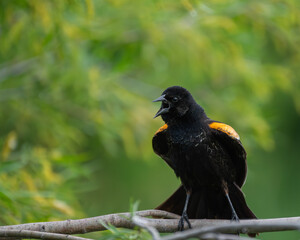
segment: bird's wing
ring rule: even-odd
[[[152,142],[153,149],[155,153],[165,160],[166,163],[173,169],[174,169],[174,167],[170,159],[169,155],[168,136],[167,138],[168,125],[166,124],[164,125],[158,129],[153,137]]]
[[[246,153],[245,149],[244,149],[240,140],[240,138],[236,131],[230,126],[226,124],[212,120],[208,120],[208,125],[211,130],[212,133],[219,143],[224,147],[231,157],[232,160],[236,168],[237,175],[236,178],[236,183],[240,188],[243,185],[246,179],[247,172]]]

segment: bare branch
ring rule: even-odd
[[[237,235],[228,234],[216,233],[212,233],[214,232],[210,233],[202,234],[198,237],[200,237],[200,239],[211,240],[252,240],[252,238],[245,237],[241,237]],[[133,222],[138,226],[147,230],[152,236],[153,240],[162,240],[162,238],[160,236],[158,231],[153,227],[149,226],[149,219],[144,218],[136,216],[135,215],[132,219]],[[169,240],[174,238],[173,237],[177,238],[176,237],[176,235],[174,233],[173,235],[169,235]],[[187,234],[181,234],[184,235],[182,239],[186,239],[189,238],[185,235]]]
[[[300,217],[291,217],[289,218],[262,219],[240,220],[240,223],[235,223],[230,220],[206,219],[194,219],[190,220],[191,224],[192,224],[193,230],[205,227],[221,227],[225,226],[227,228],[229,225],[229,229],[227,229],[226,233],[237,233],[242,229],[238,228],[243,224],[247,229],[249,233],[265,232],[282,231],[293,230],[297,230],[297,227],[300,226]],[[159,232],[163,232],[168,233],[177,231],[178,223],[178,219],[147,219],[149,225],[155,227]],[[237,228],[234,228],[234,224],[238,224]]]
[[[246,237],[242,237],[237,235],[228,234],[214,233],[207,233],[209,234],[205,234],[201,236],[201,239],[210,240],[253,240],[253,238]]]
[[[199,236],[203,236],[204,234],[215,233],[251,233],[270,232],[275,231],[296,230],[300,230],[300,218],[297,218],[295,223],[287,223],[281,220],[281,222],[275,221],[280,219],[275,219],[253,220],[241,220],[240,223],[236,223],[230,222],[226,224],[220,224],[218,227],[217,225],[210,227],[206,227],[190,229],[183,232],[178,232],[168,236],[161,238],[161,240],[179,240],[186,239],[192,237]]]
[[[107,230],[101,223],[102,222],[111,224],[117,227],[129,228],[133,228],[135,226],[131,220],[130,222],[130,218],[132,214],[127,212],[128,213],[118,213],[89,218],[74,220],[70,220],[47,222],[42,222],[22,224],[18,225],[0,226],[0,230],[27,230],[45,232],[59,233],[68,234],[81,234],[89,232],[100,231]],[[165,211],[155,210],[147,210],[143,211],[138,211],[134,214],[141,217],[169,218],[179,218],[179,216]],[[164,221],[161,219],[156,219],[157,222]]]
[[[73,236],[60,234],[54,233],[40,232],[36,231],[22,230],[0,230],[0,238],[4,237],[5,238],[30,238],[48,240],[91,240],[91,239]]]
[[[0,231],[9,230],[29,230],[33,231],[53,233],[74,234],[83,233],[106,230],[105,226],[102,225],[101,222],[112,225],[116,227],[132,228],[136,225],[146,228],[151,234],[157,237],[154,233],[153,228],[162,233],[177,232],[178,220],[179,216],[164,211],[156,210],[146,210],[144,211],[139,211],[134,214],[140,218],[135,218],[131,222],[132,214],[130,213],[119,213],[89,218],[74,220],[70,220],[51,222],[30,223],[26,224],[5,226],[0,226]],[[294,230],[299,230],[300,224],[300,217],[293,217],[289,218],[266,219],[252,220],[241,220],[240,223],[234,223],[229,220],[216,220],[202,219],[190,220],[193,227],[193,229],[160,238],[166,240],[185,239],[189,237],[198,236],[205,234],[218,233],[235,233],[239,232],[246,233],[251,233]],[[168,219],[156,219],[158,218],[170,218]],[[146,217],[154,217],[152,218],[144,218]]]

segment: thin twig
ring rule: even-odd
[[[91,240],[91,239],[74,236],[67,235],[63,234],[51,233],[34,231],[24,230],[0,230],[0,238],[9,238],[7,237],[16,238],[30,238],[48,240]]]

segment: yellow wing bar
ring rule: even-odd
[[[209,124],[209,127],[213,129],[215,129],[221,131],[225,133],[231,137],[236,139],[239,140],[240,140],[240,138],[236,131],[230,126],[226,124],[218,122],[213,122]]]
[[[155,135],[158,134],[158,133],[163,131],[169,127],[167,126],[169,125],[165,124],[163,126],[158,129],[155,133]]]

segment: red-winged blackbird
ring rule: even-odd
[[[166,201],[156,208],[181,215],[178,227],[180,231],[184,229],[184,220],[191,227],[188,217],[196,219],[230,219],[238,221],[239,219],[255,219],[256,217],[248,207],[241,189],[245,181],[247,172],[246,157],[246,153],[241,143],[239,136],[233,128],[223,123],[212,120],[206,116],[203,108],[197,104],[190,93],[184,88],[178,86],[174,86],[166,89],[154,102],[162,101],[161,107],[154,117],[161,116],[165,123],[155,134],[152,141],[154,152],[164,159],[169,166],[173,169],[177,177],[181,179],[182,185]]]

